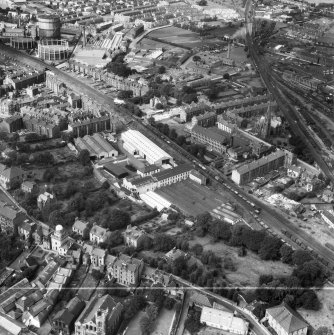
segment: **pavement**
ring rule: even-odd
[[[185,292],[183,307],[181,311],[180,312],[181,314],[177,330],[176,335],[183,335],[184,331],[184,325],[187,318],[189,306],[190,296],[191,296],[187,290]]]

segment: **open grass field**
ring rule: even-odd
[[[223,258],[227,256],[231,258],[236,266],[237,270],[233,272],[225,270],[227,280],[232,284],[238,287],[246,286],[257,287],[260,274],[271,274],[275,276],[291,275],[293,267],[281,262],[267,261],[262,260],[254,253],[248,251],[247,255],[244,257],[238,257],[238,248],[229,246],[223,243],[224,242],[212,243],[211,237],[202,237],[204,238],[195,237],[193,240],[189,241],[190,247],[198,243],[202,245],[204,250],[207,251],[211,250],[217,255]]]
[[[150,334],[153,335],[169,335],[170,331],[175,315],[175,311],[173,310],[168,310],[164,307],[159,314],[156,325],[155,330]]]
[[[193,47],[200,43],[201,42],[201,38],[200,37],[197,33],[180,28],[176,27],[168,27],[166,28],[161,29],[151,32],[153,33],[148,34],[149,37],[159,38],[160,39],[167,42],[175,43],[189,47]]]
[[[210,211],[220,205],[224,202],[228,201],[228,199],[204,186],[195,183],[190,180],[186,180],[179,183],[173,184],[155,191],[165,198],[183,211],[190,215],[195,216],[202,213],[206,211]]]

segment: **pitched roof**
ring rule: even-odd
[[[309,326],[308,325],[301,317],[297,312],[292,310],[289,306],[283,303],[281,305],[267,309],[266,312],[273,317],[280,326],[289,334],[304,328]]]
[[[13,179],[17,177],[21,177],[24,173],[25,172],[21,169],[16,167],[11,167],[2,171],[1,174],[3,177],[9,180]]]

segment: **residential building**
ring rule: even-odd
[[[216,112],[212,111],[214,112],[207,112],[201,115],[195,116],[192,119],[192,127],[196,125],[206,128],[215,126],[217,120],[217,116]]]
[[[207,112],[211,112],[212,110],[212,108],[206,104],[202,103],[191,103],[190,105],[183,110],[180,111],[180,118],[181,122],[189,122],[194,116],[198,116],[199,115],[204,114]]]
[[[190,130],[191,136],[191,140],[198,143],[204,144],[208,149],[208,150],[212,150],[218,153],[222,154],[226,153],[227,147],[230,143],[230,139],[226,133],[215,127],[207,128],[201,127],[196,125]]]
[[[92,250],[91,257],[91,263],[94,268],[100,268],[104,266],[105,264],[105,259],[107,252],[107,250],[99,248],[95,248]]]
[[[85,221],[80,220],[77,218],[76,218],[74,223],[72,227],[72,231],[84,238],[88,238],[89,236],[89,231],[90,223]]]
[[[45,80],[45,71],[41,72],[35,71],[37,72],[29,73],[30,74],[20,73],[14,74],[10,76],[7,76],[4,81],[4,84],[8,84],[12,86],[14,90],[21,90],[30,86],[34,84],[38,84],[44,82]]]
[[[74,330],[74,324],[76,319],[80,314],[85,307],[85,303],[76,296],[70,300],[65,307],[56,313],[52,320],[53,329],[58,333],[65,335],[71,335]]]
[[[29,115],[25,115],[24,117],[23,115],[23,122],[24,128],[41,136],[45,136],[48,138],[56,138],[60,136],[60,130],[61,130],[60,126],[56,123],[52,121],[43,119],[44,118],[39,118],[33,117]]]
[[[54,203],[56,200],[53,194],[47,193],[49,192],[45,192],[41,194],[40,194],[37,199],[37,205],[40,210],[46,206]]]
[[[132,227],[131,225],[128,225],[126,230],[123,232],[124,242],[127,246],[130,246],[136,248],[136,249],[142,247],[146,239],[149,238],[146,233],[146,232],[140,229],[136,226]]]
[[[274,330],[277,334],[282,335],[306,335],[308,330],[309,326],[297,312],[291,309],[288,305],[284,303],[276,307],[268,308],[266,311],[265,318],[267,319],[268,323]]]
[[[0,201],[0,223],[1,231],[10,233],[14,231],[14,227],[16,226],[18,227],[26,218],[25,214],[21,211],[10,205],[4,202]]]
[[[36,228],[36,223],[27,219],[26,219],[18,225],[18,231],[19,235],[23,237],[26,240],[28,240],[32,235]]]
[[[37,191],[37,184],[33,181],[24,181],[21,185],[21,190],[26,193],[31,193],[35,191]]]
[[[25,172],[21,169],[17,167],[11,167],[7,168],[2,164],[0,164],[0,185],[7,190],[17,186],[19,184],[21,184],[25,175]]]
[[[85,135],[89,135],[107,130],[112,130],[112,126],[111,119],[110,115],[104,115],[106,116],[96,117],[91,117],[93,118],[87,117],[82,119],[78,119],[71,121],[70,122],[68,126],[68,130],[72,132],[74,137],[84,137]]]
[[[86,306],[75,323],[75,335],[107,335],[115,333],[118,327],[121,317],[123,306],[121,303],[116,303],[110,295],[105,295],[101,297],[96,296],[91,299]]]
[[[245,164],[232,171],[232,179],[236,184],[241,185],[247,184],[255,178],[264,176],[270,172],[279,168],[285,166],[286,158],[286,152],[281,150],[277,150],[277,151],[270,154],[252,162],[248,164]]]
[[[40,328],[46,320],[53,307],[53,303],[50,302],[47,298],[43,298],[43,299],[39,301],[25,311],[23,312],[22,319],[23,323],[28,326],[33,326],[37,328]]]
[[[203,307],[201,313],[200,322],[210,327],[211,327],[223,330],[229,333],[243,335],[247,335],[248,331],[248,326],[250,325],[246,321],[241,318],[234,316],[233,312],[228,312],[223,310],[212,308],[207,307]]]
[[[90,231],[89,236],[90,237],[90,241],[96,244],[98,244],[106,241],[107,239],[111,234],[111,233],[108,229],[101,227],[97,225],[94,225]]]
[[[140,132],[136,130],[130,130],[132,129],[126,131],[121,134],[121,138],[123,142],[123,146],[126,151],[133,155],[138,155],[144,158],[148,163],[160,166],[165,164],[169,164],[174,165],[173,158],[163,150],[157,145],[150,140]]]
[[[1,123],[0,121],[0,131],[3,132],[8,133],[12,133],[17,131],[23,128],[23,126],[22,117],[19,115],[16,115],[5,118]]]
[[[51,249],[60,253],[58,254],[63,256],[67,253],[74,241],[73,239],[68,236],[67,235],[63,230],[63,228],[61,225],[57,225],[54,232],[50,237],[51,241]]]
[[[187,255],[186,253],[181,250],[175,247],[165,254],[164,258],[168,261],[172,263],[173,262],[177,259],[181,257],[186,257]]]
[[[122,254],[116,257],[111,256],[107,258],[106,263],[108,275],[111,278],[115,278],[118,283],[122,285],[131,286],[135,286],[139,285],[142,273],[144,268],[144,264],[143,260],[136,259],[131,257],[124,254]]]

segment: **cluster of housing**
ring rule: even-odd
[[[160,270],[149,267],[142,260],[122,254],[115,256],[108,254],[107,250],[96,246],[106,240],[110,234],[106,229],[77,219],[71,229],[80,239],[74,240],[65,233],[62,226],[58,225],[53,232],[45,225],[35,231],[34,226],[26,233],[33,234],[37,244],[47,250],[51,250],[54,254],[45,258],[45,251],[38,254],[33,252],[23,261],[27,267],[33,268],[46,261],[46,265],[36,278],[30,282],[25,278],[15,284],[0,295],[0,330],[5,330],[11,334],[14,328],[18,331],[14,334],[29,334],[30,327],[41,328],[49,316],[59,296],[69,287],[77,290],[77,294],[65,304],[63,308],[52,314],[51,323],[54,330],[59,333],[70,335],[74,330],[76,334],[106,335],[116,332],[120,324],[124,310],[123,303],[115,301],[109,294],[99,294],[99,290],[94,294],[91,286],[87,291],[85,286],[92,285],[79,270],[81,264],[88,268],[105,272],[110,280],[130,289],[140,285],[144,287],[158,286],[164,290],[166,295],[170,295],[177,299],[183,300],[185,292],[177,278]],[[188,306],[201,310],[200,322],[208,326],[231,333],[243,335],[248,334],[248,323],[243,319],[235,315],[203,292],[195,291],[190,293]],[[270,326],[283,335],[298,334],[306,334],[308,326],[298,314],[284,304],[272,308],[268,308],[266,312],[266,318]],[[136,249],[142,247],[149,235],[136,227],[128,226],[123,234],[124,244],[131,246]],[[182,251],[174,248],[165,254],[164,258],[169,262],[173,262],[180,257],[186,257],[190,263],[191,257]],[[7,268],[0,274],[0,284],[13,275],[14,269]],[[252,309],[250,304],[243,310],[250,315]],[[82,275],[75,275],[79,271]]]

